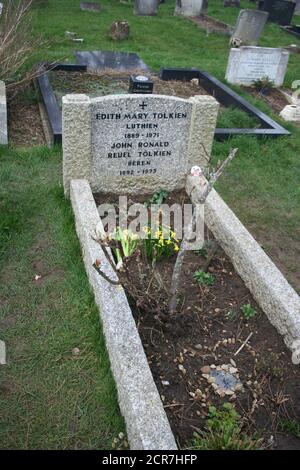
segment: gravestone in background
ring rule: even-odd
[[[204,168],[207,164],[207,155],[210,155],[213,141],[219,104],[213,97],[200,95],[188,99],[159,95],[113,95],[92,99],[85,95],[66,95],[63,99],[63,170],[65,194],[69,194],[69,184],[72,179],[87,179],[94,191],[140,194],[152,193],[163,188],[169,190],[184,188],[186,177],[192,166],[198,165]]]
[[[276,23],[282,25],[290,25],[294,12],[295,7],[296,3],[292,1],[280,0],[260,0],[258,6],[259,10],[267,11],[269,14],[268,21]]]
[[[257,45],[260,36],[267,20],[268,16],[268,12],[256,10],[241,10],[239,14],[231,40],[235,39],[239,39],[241,41],[241,45],[250,45],[254,46]]]
[[[148,67],[141,59],[137,54],[133,53],[122,52],[114,51],[77,51],[76,54],[76,59],[78,64],[82,65],[86,65],[88,69],[93,70],[102,70],[106,68],[115,69],[119,71],[123,71],[133,69],[137,69],[149,71]]]
[[[186,16],[198,16],[205,12],[207,8],[207,2],[204,0],[176,0],[175,13],[176,14],[180,14]]]
[[[159,0],[135,0],[134,5],[134,14],[136,15],[149,16],[156,15],[158,10],[159,2],[160,4]]]
[[[99,3],[89,2],[80,2],[80,9],[84,11],[100,12],[101,11],[101,7]]]
[[[295,11],[294,9],[294,14],[299,15],[300,15],[300,0],[296,0]]]
[[[289,54],[287,51],[279,48],[271,48],[246,46],[238,49],[232,49],[231,48],[225,77],[227,81],[234,84],[251,85],[253,82],[266,76],[273,81],[275,86],[281,86],[283,83],[288,62]]]
[[[285,120],[291,122],[300,122],[300,106],[295,104],[291,104],[284,107],[282,111],[280,112],[280,116]]]
[[[238,7],[239,9],[240,5],[240,0],[224,0],[223,5],[225,7]]]

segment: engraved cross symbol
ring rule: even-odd
[[[143,100],[143,103],[139,105],[144,111],[145,106],[146,108],[147,106],[147,105]]]

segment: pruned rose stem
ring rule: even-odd
[[[170,289],[169,312],[170,316],[176,312],[177,304],[177,297],[179,289],[180,282],[182,269],[188,240],[187,237],[191,232],[196,220],[195,211],[193,211],[192,218],[185,232],[178,252],[173,271],[171,285]],[[209,181],[205,184],[203,192],[199,199],[200,204],[204,204],[214,185],[224,171],[229,162],[231,162],[235,157],[237,153],[238,149],[233,149],[228,156],[221,165],[218,170],[210,175]]]

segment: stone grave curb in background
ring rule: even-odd
[[[117,386],[120,409],[125,419],[130,446],[132,450],[176,450],[177,446],[150,370],[138,332],[123,287],[111,285],[100,276],[92,265],[97,259],[101,259],[101,269],[112,279],[117,279],[100,246],[92,237],[98,224],[101,223],[97,208],[88,181],[84,180],[72,180],[71,185],[71,200],[76,222],[76,229],[81,245],[85,267],[99,310],[113,374]]]
[[[50,81],[46,64],[45,63],[43,72],[37,78],[37,85],[41,95],[40,111],[44,132],[48,145],[60,144],[62,140],[62,114],[60,110]],[[87,66],[79,64],[57,64],[48,71],[56,71],[61,70],[66,71],[87,71]]]
[[[229,257],[238,273],[253,296],[267,316],[270,322],[284,338],[287,347],[293,351],[292,343],[300,339],[300,297],[287,281],[280,271],[215,190],[213,190],[207,199],[205,206],[205,222],[218,242]],[[199,203],[199,196],[203,190],[199,184],[197,177],[187,177],[187,192],[191,197],[193,204]]]
[[[0,80],[0,145],[7,145],[8,143],[8,138],[7,119],[7,106],[6,91],[6,87],[4,82]]]

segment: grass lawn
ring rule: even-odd
[[[115,390],[96,308],[89,290],[69,202],[63,198],[61,171],[61,149],[40,147],[25,149],[0,148],[0,338],[7,343],[9,365],[0,368],[0,448],[43,449],[63,448],[109,449],[113,438],[125,428],[118,409]],[[104,10],[99,14],[79,11],[79,0],[51,0],[34,9],[34,28],[51,42],[37,51],[32,63],[42,60],[74,60],[74,50],[116,50],[137,52],[147,64],[157,71],[163,66],[197,67],[207,71],[224,81],[228,52],[228,37],[206,33],[184,18],[173,17],[174,0],[169,0],[161,6],[158,17],[133,17],[132,6],[120,4],[119,0],[100,0]],[[300,252],[300,129],[288,124],[292,136],[273,140],[241,136],[224,143],[214,143],[213,162],[224,158],[231,147],[239,147],[239,154],[217,186],[220,193],[282,270],[295,288],[300,292],[299,256]],[[267,24],[261,39],[261,46],[286,46],[300,41],[284,32],[277,25]],[[110,24],[117,19],[127,19],[131,27],[131,39],[121,43],[115,43],[109,39],[107,32]],[[221,0],[209,0],[209,14],[233,25],[239,9],[223,8]],[[290,87],[293,80],[300,79],[300,57],[291,53],[285,85]],[[65,38],[65,30],[75,31],[85,42],[77,44]],[[272,114],[268,106],[242,92],[248,99],[268,114]],[[249,1],[241,1],[242,7],[253,8]],[[42,279],[35,281],[35,275],[43,275]],[[74,348],[79,348],[79,355],[74,355]]]

